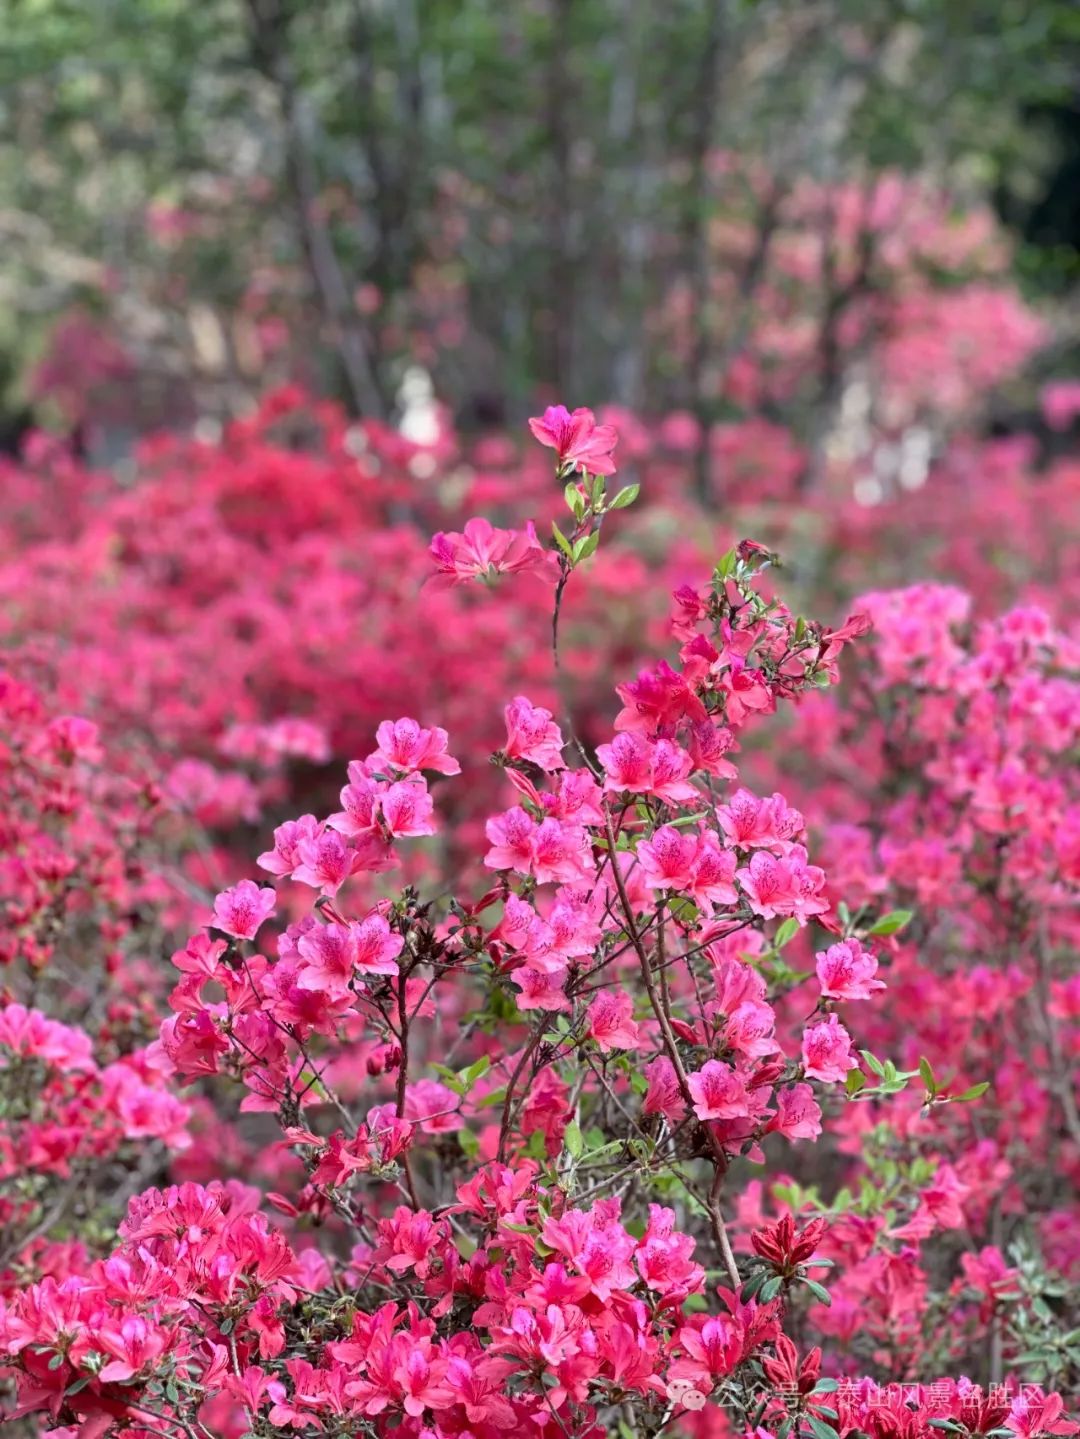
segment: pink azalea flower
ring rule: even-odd
[[[780,1047],[775,1038],[775,1012],[770,1005],[747,998],[735,1006],[727,1016],[723,1031],[725,1041],[737,1055],[747,1060],[762,1058],[778,1051]]]
[[[615,991],[603,990],[598,993],[590,1005],[586,1016],[589,1035],[605,1053],[615,1049],[636,1050],[640,1044],[638,1024],[632,1019],[633,1001],[629,993],[620,989]]]
[[[810,916],[826,912],[830,906],[822,894],[825,882],[824,872],[820,868],[806,864],[806,851],[800,846],[793,846],[789,854],[782,859],[760,850],[753,855],[748,866],[737,871],[737,877],[755,913],[765,918],[792,916],[803,922]]]
[[[707,830],[700,834],[694,861],[689,891],[696,901],[710,909],[713,905],[733,905],[738,903],[738,893],[734,883],[737,861],[733,851],[722,848],[713,831]]]
[[[272,888],[258,886],[246,878],[233,887],[219,893],[215,899],[212,922],[214,927],[235,938],[252,940],[264,921],[275,912],[276,894]]]
[[[578,408],[571,413],[562,405],[547,407],[542,417],[529,419],[529,426],[535,438],[543,445],[556,451],[560,473],[567,473],[580,467],[592,474],[608,476],[615,473],[616,466],[612,454],[618,438],[614,427],[596,423],[593,412],[586,408]]]
[[[654,743],[636,732],[618,733],[612,744],[598,746],[597,755],[606,772],[604,791],[611,793],[641,793],[659,798],[670,804],[698,801],[700,796],[696,788],[688,779],[693,767],[691,757],[675,743],[662,739]]]
[[[719,677],[718,686],[725,694],[725,717],[730,725],[741,725],[753,713],[771,712],[775,707],[775,700],[760,671],[746,667],[744,662],[733,660]]]
[[[533,705],[525,696],[517,696],[505,709],[507,740],[504,749],[508,758],[526,761],[549,773],[565,768],[562,752],[564,742],[558,725],[549,710]]]
[[[484,859],[485,867],[495,870],[511,869],[527,875],[532,867],[533,841],[537,826],[529,814],[518,805],[501,814],[488,819],[484,830],[491,846]]]
[[[433,822],[433,802],[424,780],[418,776],[409,780],[393,783],[380,795],[378,805],[383,822],[392,838],[429,836],[437,832]]]
[[[735,1119],[747,1117],[750,1112],[748,1097],[744,1080],[732,1067],[716,1060],[710,1060],[699,1071],[688,1076],[689,1087],[694,1103],[694,1112],[701,1121]]]
[[[857,937],[833,945],[816,955],[816,970],[823,997],[841,1000],[855,1000],[870,999],[875,992],[885,989],[884,982],[875,978],[879,963],[874,955],[865,950]]]
[[[723,779],[733,779],[737,777],[737,768],[724,756],[737,747],[734,735],[729,728],[716,724],[710,719],[691,724],[688,747],[694,769],[703,771]]]
[[[769,1130],[779,1133],[789,1140],[809,1139],[816,1140],[822,1132],[821,1111],[809,1084],[801,1083],[778,1089],[775,1096],[776,1113],[768,1125]]]
[[[258,856],[257,862],[260,867],[277,876],[289,875],[301,863],[299,848],[303,841],[316,839],[324,828],[313,815],[308,814],[285,822],[274,830],[274,848]]]
[[[528,966],[514,971],[513,980],[520,990],[516,998],[517,1007],[522,1013],[538,1009],[549,1011],[569,1010],[571,1006],[564,990],[567,973],[565,965],[552,969],[543,969]]]
[[[464,1127],[464,1121],[460,1113],[461,1099],[451,1090],[437,1081],[429,1079],[420,1079],[406,1088],[405,1118],[417,1122],[422,1132],[432,1134],[455,1132]]]
[[[345,881],[360,867],[358,851],[348,848],[339,833],[328,829],[316,838],[300,841],[298,853],[301,862],[291,875],[295,881],[320,889],[327,896],[334,896]]]
[[[652,761],[653,747],[647,739],[636,733],[617,734],[612,744],[604,744],[597,747],[597,757],[605,771],[604,791],[608,793],[647,793],[652,783]]]
[[[331,923],[316,926],[298,940],[297,949],[304,962],[296,979],[300,988],[322,992],[333,1000],[348,995],[351,980],[356,976],[397,974],[398,968],[396,958],[403,945],[402,936],[392,933],[384,917],[373,915],[361,922]]]
[[[650,840],[644,840],[638,844],[637,855],[643,874],[645,884],[652,889],[688,889],[693,881],[694,868],[698,852],[698,835],[686,833],[668,824],[656,830]]]
[[[765,799],[759,798],[746,789],[739,789],[726,804],[717,808],[717,817],[731,844],[743,848],[767,848],[780,855],[787,853],[798,840],[805,829],[805,822],[801,813],[788,805],[782,795],[777,794]]]
[[[404,942],[402,936],[391,931],[387,921],[382,915],[372,914],[363,920],[350,926],[354,945],[353,962],[356,971],[362,975],[392,975],[398,972],[397,958],[403,947]]]
[[[407,773],[431,771],[450,776],[460,774],[459,762],[447,752],[448,738],[447,731],[439,727],[422,728],[415,719],[405,717],[394,721],[382,721],[376,731],[377,749],[369,755],[366,764],[371,772],[395,770]]]
[[[824,1021],[804,1031],[802,1045],[803,1065],[807,1076],[828,1083],[839,1083],[844,1081],[848,1072],[858,1067],[857,1061],[851,1054],[851,1037],[834,1013]]]
[[[585,831],[578,826],[568,825],[558,820],[549,818],[542,821],[536,831],[533,841],[532,871],[539,884],[552,882],[572,884],[587,879],[594,869]]]
[[[438,586],[451,586],[478,579],[489,582],[499,575],[527,572],[552,573],[552,557],[541,545],[530,522],[524,531],[495,529],[485,518],[474,518],[467,522],[462,533],[438,532],[431,541],[430,551],[436,563],[437,573],[429,583]]]
[[[666,1056],[661,1055],[646,1066],[644,1072],[649,1084],[642,1105],[644,1114],[661,1113],[674,1122],[683,1117],[685,1105],[675,1068]]]

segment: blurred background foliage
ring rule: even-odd
[[[1080,9],[1073,0],[664,0],[185,0],[0,0],[0,373],[7,444],[33,419],[79,427],[94,383],[110,388],[114,435],[238,411],[270,381],[297,377],[372,417],[393,417],[406,368],[419,360],[465,430],[516,420],[541,396],[722,418],[725,401],[716,375],[738,353],[784,206],[800,186],[865,186],[887,171],[921,177],[961,212],[989,200],[1013,235],[1013,278],[1051,316],[1056,371],[1074,372],[1080,268]],[[870,292],[878,281],[869,261],[856,277],[815,291],[827,368],[827,325],[841,314],[853,282]],[[723,256],[722,226],[739,221],[738,263]],[[670,344],[669,316],[683,320],[683,342]]]

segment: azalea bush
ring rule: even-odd
[[[537,445],[513,500],[490,473],[471,485],[505,513],[448,517],[436,454],[317,410],[315,444],[289,449],[287,428],[311,422],[294,396],[214,447],[150,448],[169,480],[120,493],[47,453],[57,516],[11,511],[10,533],[40,530],[6,565],[12,673],[4,680],[5,926],[0,1041],[1,1373],[13,1432],[217,1437],[283,1433],[488,1439],[524,1427],[549,1437],[761,1434],[762,1439],[1068,1434],[1080,1360],[1076,1210],[1066,1195],[1080,1163],[1075,1066],[1080,1039],[1075,953],[1080,819],[1076,642],[1033,602],[980,620],[965,592],[942,584],[866,595],[825,622],[790,606],[772,548],[758,542],[619,552],[661,519],[643,449],[630,477],[616,427],[555,405],[531,423]],[[369,540],[350,563],[341,534],[361,516]],[[81,689],[102,727],[59,708]],[[347,647],[367,624],[367,670]],[[415,581],[391,598],[382,568]],[[107,657],[100,624],[125,638]]]

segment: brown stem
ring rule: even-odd
[[[513,1099],[517,1084],[526,1066],[538,1048],[546,1028],[546,1017],[542,1017],[515,1067],[507,1086],[500,1129],[497,1155],[499,1163],[505,1163],[506,1153],[514,1110]]]
[[[605,825],[613,876],[628,930],[639,960],[640,970],[652,1010],[661,1030],[665,1050],[673,1066],[683,1098],[689,1108],[693,1109],[693,1098],[667,1008],[657,990],[648,954],[641,939],[635,916],[616,857],[616,836],[609,812],[605,808]],[[738,1291],[741,1279],[727,1235],[719,1201],[727,1166],[727,1158],[719,1140],[707,1122],[701,1126],[711,1151],[715,1172],[708,1208],[714,1235],[733,1288]]]
[[[401,1055],[397,1076],[395,1101],[397,1118],[403,1118],[406,1104],[409,1054],[408,1048],[409,1034],[406,977],[404,971],[399,971],[397,991],[399,1032],[398,1036],[401,1049]],[[419,1211],[420,1207],[407,1149],[401,1156],[403,1172],[408,1193],[414,1208]]]

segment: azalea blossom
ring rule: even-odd
[[[617,431],[610,425],[597,424],[591,410],[582,407],[571,412],[561,405],[547,407],[541,417],[529,419],[529,426],[535,438],[542,444],[555,450],[560,472],[565,473],[581,468],[592,474],[607,476],[614,474],[616,467],[612,453],[618,440]]]
[[[848,1072],[858,1067],[858,1062],[851,1052],[851,1038],[834,1013],[828,1016],[826,1020],[804,1030],[802,1046],[803,1062],[807,1076],[828,1083],[838,1083],[844,1080]]]
[[[258,886],[249,880],[242,880],[237,885],[218,894],[214,903],[213,924],[221,931],[235,938],[252,940],[267,917],[275,912],[276,896],[272,888]]]
[[[451,586],[478,579],[490,582],[500,575],[528,572],[551,573],[551,556],[541,545],[530,522],[523,531],[497,529],[482,517],[468,520],[462,532],[439,532],[431,541],[430,551],[436,563],[437,573],[432,583],[436,585]]]
[[[830,946],[827,950],[816,955],[816,970],[823,997],[840,1000],[867,1000],[886,987],[883,981],[876,978],[878,963],[876,957],[864,949],[858,938],[852,938]]]

